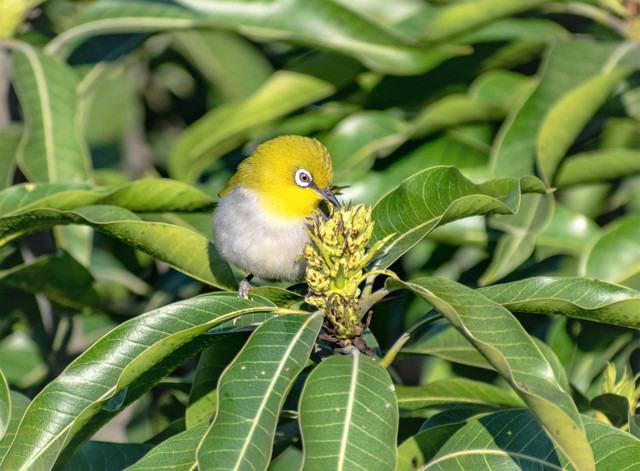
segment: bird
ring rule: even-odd
[[[238,169],[218,195],[218,204],[213,216],[214,240],[216,247],[222,258],[248,274],[240,283],[238,297],[247,299],[253,276],[269,281],[282,281],[297,282],[305,277],[306,262],[302,256],[305,244],[311,240],[305,229],[309,227],[307,218],[313,215],[323,200],[339,208],[340,204],[333,192],[333,169],[330,155],[325,146],[315,139],[303,136],[289,135],[277,137],[259,145],[253,153],[239,164]]]

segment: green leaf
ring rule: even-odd
[[[600,232],[600,227],[591,219],[579,213],[570,210],[556,201],[554,205],[553,215],[550,222],[544,230],[537,234],[536,243],[536,256],[543,258],[558,254],[564,254],[581,255],[589,248],[593,240]]]
[[[486,287],[479,290],[482,295],[514,312],[565,316],[633,328],[640,328],[640,318],[638,314],[640,307],[640,293],[636,291],[622,286],[587,278],[571,277],[562,278],[546,277],[536,277],[514,282]]]
[[[508,310],[486,298],[477,292],[458,283],[440,278],[423,278],[409,283],[392,280],[386,282],[390,288],[408,288],[426,300],[442,314],[477,348],[518,394],[536,417],[546,432],[558,445],[577,469],[594,469],[593,455],[584,435],[584,427],[575,405],[570,396],[561,386],[550,363],[519,323]]]
[[[533,174],[535,168],[537,139],[542,121],[551,108],[566,94],[591,77],[601,73],[611,57],[617,55],[620,50],[625,50],[626,46],[615,43],[609,43],[590,41],[566,41],[562,40],[554,43],[549,50],[543,63],[538,86],[523,104],[508,117],[501,129],[493,149],[491,166],[494,176],[520,176]]]
[[[457,330],[449,324],[442,324],[428,331],[414,342],[404,347],[401,351],[402,356],[429,355],[449,361],[486,369],[494,369],[491,365],[471,343]]]
[[[334,87],[329,83],[312,76],[290,71],[281,70],[273,74],[258,90],[241,102],[217,107],[205,115],[188,128],[177,142],[171,154],[168,165],[170,174],[177,179],[194,182],[208,165],[226,153],[240,145],[252,129],[281,117],[295,110],[334,93]]]
[[[10,403],[11,407],[10,414],[10,420],[4,434],[3,438],[0,438],[0,459],[4,456],[13,440],[21,420],[30,402],[29,398],[16,391],[10,391]]]
[[[442,224],[470,216],[496,213],[513,214],[518,211],[522,193],[545,193],[544,184],[534,177],[526,177],[521,180],[510,178],[489,181],[481,184],[475,184],[463,177],[459,170],[453,167],[435,167],[423,171],[403,181],[401,185],[386,195],[374,206],[372,218],[376,223],[374,229],[373,240],[380,240],[391,234],[397,234],[385,248],[382,256],[376,263],[377,268],[386,268],[426,236],[432,230]]]
[[[46,377],[48,369],[43,359],[40,351],[34,339],[30,338],[23,332],[18,331],[0,340],[0,366],[9,384],[18,388],[25,389],[33,386],[41,381]]]
[[[129,467],[124,471],[194,471],[196,464],[196,454],[197,448],[208,428],[208,424],[201,424],[176,435],[166,440],[152,450],[135,464]]]
[[[613,88],[626,76],[630,74],[631,69],[615,69],[594,76],[573,89],[556,102],[546,115],[541,125],[537,140],[537,160],[540,171],[544,180],[548,182],[552,182],[559,163],[575,140],[580,132],[595,113],[604,103],[609,96]]]
[[[0,369],[0,442],[7,431],[10,423],[12,406],[11,405],[11,398],[8,384],[4,375]]]
[[[493,21],[481,27],[456,36],[456,43],[463,44],[470,44],[503,41],[513,41],[513,45],[519,42],[540,43],[548,43],[552,40],[557,39],[565,39],[569,37],[568,31],[559,24],[553,21],[539,18],[506,18],[501,20]]]
[[[458,33],[464,32],[498,18],[509,16],[532,9],[549,2],[549,0],[522,0],[515,2],[508,0],[463,0],[456,2],[450,3],[439,8],[427,11],[425,21],[422,26],[422,39],[428,41],[438,41]]]
[[[372,166],[377,157],[384,157],[406,141],[408,134],[407,123],[388,113],[377,111],[363,111],[352,114],[338,124],[327,137],[324,142],[332,158],[335,175],[351,178],[366,173]]]
[[[398,398],[398,405],[401,417],[425,417],[424,413],[429,409],[445,410],[450,409],[461,409],[477,411],[493,411],[498,409],[523,406],[522,402],[513,393],[488,384],[463,378],[452,378],[432,382],[422,386],[396,386]]]
[[[100,340],[72,363],[34,399],[27,411],[9,451],[0,465],[0,470],[50,469],[63,449],[92,417],[96,416],[111,401],[155,365],[170,355],[178,348],[215,326],[241,315],[272,310],[273,306],[266,304],[239,299],[233,294],[211,294],[172,304],[142,315],[123,323]]]
[[[218,380],[223,371],[233,360],[248,338],[249,332],[228,332],[215,335],[216,339],[213,344],[204,350],[200,357],[191,388],[185,420],[187,429],[191,428],[205,422],[208,424],[216,412],[217,406],[217,386]]]
[[[11,69],[12,77],[24,115],[25,129],[18,151],[18,162],[21,169],[31,181],[46,182],[79,182],[88,180],[90,164],[85,144],[79,134],[76,91],[77,79],[67,65],[48,55],[24,43],[18,43],[18,47],[13,51]]]
[[[63,224],[80,224],[92,227],[163,261],[194,278],[217,287],[233,289],[237,284],[229,266],[220,257],[212,242],[196,232],[170,224],[144,221],[134,214],[122,208],[111,206],[88,206],[72,211],[62,211],[47,209],[36,209],[23,212],[16,215],[0,218],[0,246],[29,233]]]
[[[41,257],[30,263],[21,264],[0,272],[0,285],[9,287],[35,294],[42,294],[55,303],[80,311],[88,308],[99,312],[101,304],[99,296],[93,287],[94,278],[86,268],[66,252],[62,250],[61,254]]]
[[[491,218],[489,225],[505,232],[498,241],[491,263],[478,281],[481,286],[490,284],[508,275],[521,265],[530,257],[534,250],[538,234],[546,228],[552,218],[555,201],[552,195],[530,195],[523,195],[521,204],[517,214],[508,216],[496,215]]]
[[[18,148],[23,132],[22,126],[15,124],[6,127],[0,130],[0,175],[5,176],[0,179],[0,190],[1,190],[11,185],[13,181],[15,171],[16,159]]]
[[[388,374],[373,358],[363,355],[355,349],[350,355],[337,355],[327,358],[309,375],[300,400],[299,417],[304,453],[304,470],[329,471],[352,469],[365,469],[369,471],[394,469],[397,456],[396,445],[398,426],[398,413],[395,389]]]
[[[467,95],[457,94],[450,94],[425,107],[415,119],[412,124],[413,129],[412,134],[417,137],[421,137],[435,132],[461,124],[479,121],[488,121],[497,120],[503,117],[506,113],[506,109],[500,106],[484,102],[476,98]]]
[[[629,216],[615,221],[596,242],[586,254],[583,260],[582,275],[616,283],[623,283],[635,275],[640,271],[640,247],[637,242],[640,236],[640,216]]]
[[[94,441],[88,441],[73,457],[65,467],[64,471],[108,471],[121,470],[137,461],[149,451],[152,447],[151,445],[138,443],[114,443]]]
[[[614,148],[612,149],[603,149],[572,155],[563,161],[557,173],[554,183],[559,189],[571,186],[604,181],[640,174],[640,151],[633,149]]]
[[[232,33],[217,31],[190,30],[175,32],[172,41],[176,48],[228,101],[234,101],[246,98],[258,89],[269,77],[272,73],[272,67],[264,56],[247,40]]]
[[[459,429],[440,449],[425,469],[471,469],[479,471],[501,469],[573,469],[565,457],[543,433],[541,428],[529,411],[517,410],[496,413],[473,420],[465,426]],[[583,416],[587,438],[592,448],[597,468],[603,470],[633,469],[637,464],[637,457],[640,452],[640,441],[628,434],[587,416]],[[595,466],[592,462],[589,466],[580,467],[573,465],[580,470],[595,470]]]
[[[423,469],[423,466],[429,462],[436,453],[458,429],[464,425],[464,422],[455,422],[437,426],[429,427],[404,441],[398,448],[398,464],[395,471],[414,471],[417,469]]]
[[[267,468],[279,413],[288,391],[306,363],[322,325],[322,315],[319,311],[307,316],[291,314],[272,318],[263,323],[252,335],[244,348],[220,378],[218,389],[218,409],[214,420],[198,451],[198,465],[202,470],[251,468],[255,470]]]
[[[178,0],[178,4],[194,9],[194,12],[158,2],[131,2],[113,1],[95,4],[84,11],[75,27],[58,36],[49,46],[50,51],[61,52],[79,39],[100,34],[130,32],[154,32],[170,29],[180,29],[206,26],[230,29],[265,40],[285,40],[328,49],[357,58],[366,65],[380,72],[396,74],[418,74],[429,70],[448,58],[468,53],[468,49],[460,46],[434,46],[427,48],[403,41],[387,29],[380,27],[339,4],[323,2],[318,0],[274,1],[236,1],[232,4],[194,0]]]
[[[135,212],[184,212],[210,210],[214,207],[214,201],[207,195],[189,184],[169,179],[140,179],[111,190],[94,188],[88,185],[71,183],[65,184],[47,183],[15,185],[0,192],[0,214],[4,216],[36,208],[46,208],[62,210],[70,210],[89,205],[108,205],[119,206]]]

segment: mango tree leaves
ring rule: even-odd
[[[514,2],[507,0],[465,0],[444,5],[426,10],[423,14],[413,19],[413,23],[420,21],[422,39],[428,41],[437,41],[459,33],[462,33],[495,19],[513,15],[531,9],[549,2],[549,0],[525,0]]]
[[[314,0],[278,1],[236,1],[232,3],[216,1],[180,0],[176,2],[194,12],[158,2],[130,2],[114,1],[95,4],[86,9],[76,27],[68,30],[49,45],[51,51],[60,51],[69,43],[83,37],[100,34],[134,31],[157,31],[198,26],[206,26],[237,30],[241,33],[270,40],[276,39],[287,40],[326,48],[355,57],[368,66],[380,72],[396,74],[417,74],[434,67],[445,59],[469,52],[466,48],[455,46],[434,46],[427,48],[404,42],[384,29],[338,4]]]
[[[500,412],[471,420],[468,424],[458,430],[438,451],[422,470],[451,469],[471,469],[479,471],[501,469],[567,469],[570,465],[557,447],[542,432],[541,428],[529,411],[517,410]],[[637,457],[640,452],[640,441],[626,433],[590,417],[582,416],[585,426],[586,437],[593,450],[595,464],[575,468],[582,470],[594,470],[633,469],[637,464]]]
[[[369,170],[377,157],[387,155],[408,139],[408,128],[407,123],[387,113],[376,111],[366,111],[358,113],[354,113],[342,121],[333,129],[324,142],[332,158],[334,170],[337,175],[343,175],[350,179]]]
[[[96,311],[100,310],[100,299],[93,287],[94,278],[86,268],[65,251],[60,254],[40,257],[33,262],[17,265],[7,270],[0,271],[0,285],[5,286],[35,294],[42,294],[55,303],[80,311],[88,308]]]
[[[0,457],[4,457],[5,454],[14,438],[14,437],[24,413],[30,402],[28,398],[22,394],[15,391],[10,391],[10,405],[11,407],[9,415],[10,419],[4,432],[4,435],[0,433]]]
[[[0,190],[1,190],[9,186],[13,181],[15,166],[15,159],[20,141],[22,136],[23,130],[22,126],[15,124],[6,127],[0,130],[0,177]]]
[[[570,156],[563,161],[557,173],[554,183],[559,189],[571,186],[604,181],[629,176],[640,173],[640,151],[633,149],[614,148],[610,149],[600,149]]]
[[[288,391],[306,363],[321,327],[323,316],[319,311],[308,316],[293,314],[271,318],[258,327],[237,357],[221,376],[218,387],[218,409],[210,429],[202,441],[197,453],[199,469],[207,470],[249,467],[255,470],[266,469],[269,463],[275,430],[281,408]]]
[[[304,470],[323,471],[343,470],[356,468],[374,471],[394,469],[397,455],[396,445],[398,425],[398,412],[394,387],[388,374],[374,359],[354,350],[351,354],[343,356],[335,355],[326,359],[309,375],[300,400],[300,423],[304,453]]]
[[[123,185],[113,190],[97,189],[85,184],[63,184],[47,183],[15,185],[0,192],[0,215],[5,216],[36,208],[45,208],[61,210],[70,210],[89,205],[109,205],[118,206],[137,212],[166,212],[175,211],[186,212],[212,209],[215,203],[211,198],[201,191],[185,183],[168,179],[143,179]]]
[[[170,224],[143,221],[133,213],[122,208],[111,206],[96,206],[83,207],[73,211],[62,211],[50,209],[34,209],[0,219],[0,245],[32,232],[64,224],[76,224],[87,225],[118,239],[163,261],[180,271],[199,280],[221,288],[235,288],[236,282],[229,265],[221,258],[212,242],[194,231]]]
[[[426,300],[442,314],[477,348],[518,394],[536,417],[545,430],[577,469],[594,469],[592,452],[584,434],[584,427],[575,405],[568,392],[564,391],[553,371],[553,367],[516,319],[504,308],[471,289],[452,281],[439,278],[423,278],[410,283],[393,280],[386,282],[390,288],[408,288]]]
[[[633,328],[640,328],[640,292],[622,286],[587,278],[571,277],[563,278],[539,277],[482,288],[478,291],[484,296],[514,312],[543,314],[548,315],[560,315]]]
[[[85,470],[98,471],[110,471],[116,469],[120,470],[127,466],[136,462],[152,448],[152,445],[140,443],[117,443],[94,441],[89,441],[74,455],[65,468],[66,471],[81,471]]]
[[[5,434],[9,426],[10,421],[11,417],[11,400],[9,388],[6,379],[0,369],[0,442]]]
[[[491,411],[502,408],[517,407],[522,407],[522,403],[514,393],[483,382],[475,381],[463,378],[452,378],[432,382],[421,386],[396,386],[398,398],[398,405],[401,417],[421,417],[430,409],[445,410],[454,409],[458,410]]]
[[[198,446],[208,429],[208,424],[200,424],[174,436],[166,440],[154,448],[135,464],[125,469],[125,471],[192,471],[196,465],[196,453]]]
[[[605,102],[612,90],[631,70],[623,68],[605,72],[594,76],[569,92],[556,102],[545,117],[541,125],[537,141],[537,153],[538,165],[543,178],[546,182],[551,182],[560,161],[566,153],[582,129],[597,110]]]
[[[66,64],[23,43],[18,43],[19,47],[12,52],[12,78],[24,113],[25,129],[18,150],[18,162],[21,169],[31,181],[54,182],[83,181],[87,180],[90,165],[85,144],[80,138],[77,117],[76,77]]]
[[[629,216],[613,224],[595,243],[583,259],[582,273],[587,276],[617,283],[624,283],[640,271],[640,247],[637,242],[640,235],[640,216]]]
[[[492,169],[495,176],[520,176],[533,174],[535,168],[537,139],[541,124],[545,116],[559,99],[589,78],[602,72],[608,60],[620,48],[627,48],[616,43],[608,43],[589,41],[559,41],[551,47],[543,64],[538,86],[529,97],[504,123],[493,150],[492,159]]]
[[[36,397],[28,409],[12,444],[0,465],[0,470],[35,469],[50,469],[62,450],[101,409],[154,366],[179,348],[216,325],[245,314],[273,310],[272,305],[239,299],[233,294],[212,294],[169,305],[142,315],[123,323],[100,340],[72,363]],[[149,389],[154,384],[146,384]]]
[[[247,132],[258,126],[285,115],[301,107],[332,94],[335,90],[331,84],[312,76],[289,71],[277,71],[258,90],[241,102],[221,106],[214,109],[201,118],[188,129],[177,142],[171,154],[169,162],[169,173],[179,179],[193,182],[210,163],[241,144]]]
[[[382,256],[376,263],[377,267],[386,268],[436,227],[451,221],[475,215],[496,213],[513,214],[518,211],[522,193],[545,193],[544,185],[536,177],[525,177],[521,179],[504,178],[477,185],[468,180],[454,167],[433,167],[404,180],[401,185],[386,195],[374,206],[372,219],[376,221],[373,236],[374,240],[380,240],[391,234],[397,234],[386,247]]]

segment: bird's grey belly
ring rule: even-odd
[[[220,200],[214,216],[214,230],[216,247],[224,259],[243,270],[261,278],[269,280],[300,281],[304,276],[307,261],[300,257],[305,244],[311,240],[304,229],[306,223],[305,219],[289,222],[281,222],[265,217],[255,195],[248,190],[236,188]]]

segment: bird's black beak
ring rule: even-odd
[[[317,188],[319,189],[316,189],[317,193],[324,199],[332,204],[338,208],[342,207],[341,206],[341,205],[333,193],[331,189],[332,188],[327,188],[321,189]]]

